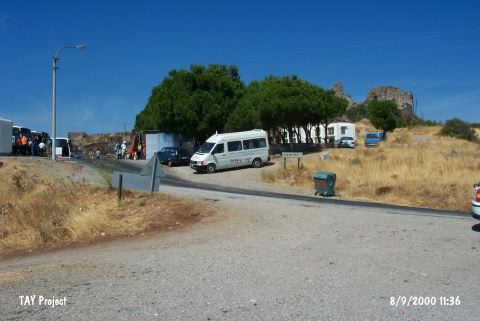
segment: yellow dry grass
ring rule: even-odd
[[[309,155],[304,158],[304,169],[298,170],[292,163],[284,176],[282,168],[273,171],[265,170],[263,177],[265,181],[277,184],[299,186],[306,190],[313,191],[312,173],[320,171],[329,171],[337,174],[336,192],[341,198],[363,200],[394,204],[465,211],[469,211],[472,192],[472,184],[480,181],[480,144],[438,135],[439,127],[420,127],[410,129],[402,128],[389,135],[388,140],[376,148],[367,148],[361,145],[354,150],[330,149],[325,151],[332,159],[322,162],[318,154]]]
[[[78,183],[56,178],[41,177],[15,163],[5,163],[0,168],[0,254],[19,249],[32,249],[42,246],[57,245],[75,241],[87,241],[110,238],[123,235],[129,235],[156,229],[172,229],[196,221],[210,213],[210,209],[202,203],[182,199],[159,194],[152,196],[144,193],[125,191],[122,203],[118,203],[115,190]]]

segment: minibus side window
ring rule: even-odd
[[[261,138],[259,139],[254,139],[244,140],[243,143],[243,147],[245,150],[250,149],[262,148],[266,147],[266,140],[265,138]]]
[[[228,149],[229,152],[236,151],[241,151],[242,149],[242,145],[241,141],[232,141],[227,143]]]
[[[224,145],[222,142],[221,144],[217,144],[217,145],[214,150],[215,155],[216,154],[219,154],[224,153]]]
[[[262,148],[266,147],[266,139],[264,138],[260,138],[262,139],[258,139],[258,148]]]
[[[248,140],[243,140],[243,149],[246,150],[255,148],[255,142],[253,142],[257,140],[253,139],[250,139]]]

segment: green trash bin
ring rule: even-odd
[[[313,178],[315,191],[315,195],[319,194],[323,196],[332,196],[335,194],[334,190],[336,179],[336,174],[331,172],[318,172],[313,174]]]

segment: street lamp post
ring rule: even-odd
[[[52,58],[52,66],[53,76],[52,83],[53,87],[52,94],[52,136],[51,147],[52,151],[51,154],[52,160],[56,160],[56,72],[58,68],[57,65],[59,58],[59,53],[63,48],[83,49],[87,46],[83,44],[78,44],[71,46],[63,46],[57,49],[54,56]]]

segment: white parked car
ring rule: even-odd
[[[251,166],[257,168],[262,167],[262,164],[270,160],[269,153],[269,145],[266,131],[256,129],[256,130],[232,133],[216,134],[207,139],[203,146],[191,157],[190,162],[191,168],[197,171],[205,171],[208,173],[214,173],[218,170],[246,166]]]
[[[355,148],[355,142],[353,137],[349,137],[346,136],[342,137],[341,137],[338,143],[338,148],[346,147],[349,148]]]
[[[480,220],[480,183],[474,185],[474,193],[473,198],[471,202],[472,206],[472,217]]]

